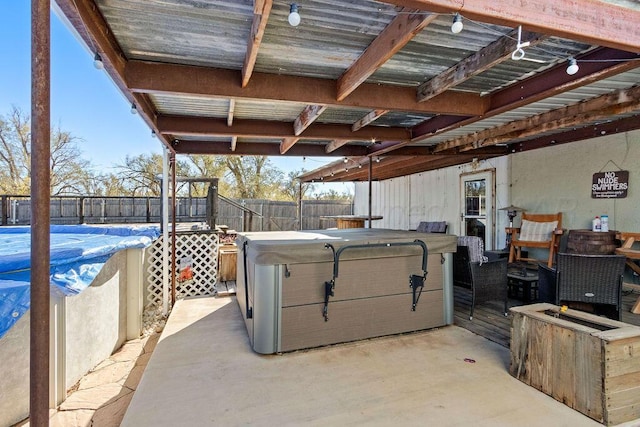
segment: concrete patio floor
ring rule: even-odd
[[[587,426],[599,424],[510,376],[508,372],[509,350],[461,328],[453,326],[422,332],[363,341],[278,355],[263,356],[252,352],[235,297],[197,298],[178,301],[175,306],[122,421],[122,426],[289,425],[337,425],[532,426]]]

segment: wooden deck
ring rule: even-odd
[[[510,330],[511,316],[504,316],[502,312],[503,303],[497,302],[491,302],[480,304],[475,307],[473,320],[469,320],[469,315],[471,300],[471,291],[454,285],[454,323],[459,326],[486,338],[503,346],[509,347],[510,337]],[[634,289],[633,291],[624,288],[623,294],[622,321],[628,323],[640,326],[640,315],[631,313],[631,309],[640,294],[640,291]],[[509,307],[523,305],[522,301],[515,299],[510,299],[509,303]]]

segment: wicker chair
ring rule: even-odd
[[[482,246],[482,240],[478,237],[465,236],[458,238],[457,250],[453,258],[453,275],[454,285],[472,289],[472,299],[469,319],[473,319],[475,305],[484,302],[497,300],[504,301],[504,315],[507,316],[508,306],[507,265],[507,258],[489,260],[483,255]]]
[[[557,282],[556,305],[565,302],[578,302],[594,304],[594,307],[605,306],[614,309],[614,314],[606,316],[620,321],[622,280],[625,266],[625,257],[621,255],[592,255],[559,253],[557,257]]]
[[[557,274],[555,269],[549,267],[543,263],[538,263],[538,302],[544,302],[554,304],[556,303]]]

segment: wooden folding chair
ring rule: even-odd
[[[547,266],[552,267],[555,254],[557,253],[560,239],[563,233],[562,226],[562,213],[550,214],[531,214],[523,211],[521,227],[518,228],[512,227],[507,228],[507,233],[511,233],[510,246],[509,262],[522,261],[539,262],[536,258],[522,257],[522,247],[533,248],[541,248],[548,249],[549,253],[547,261]]]

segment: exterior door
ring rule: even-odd
[[[461,215],[461,235],[482,237],[484,243],[485,249],[493,249],[494,242],[493,233],[494,180],[492,171],[485,171],[461,176],[461,206],[462,210]]]

